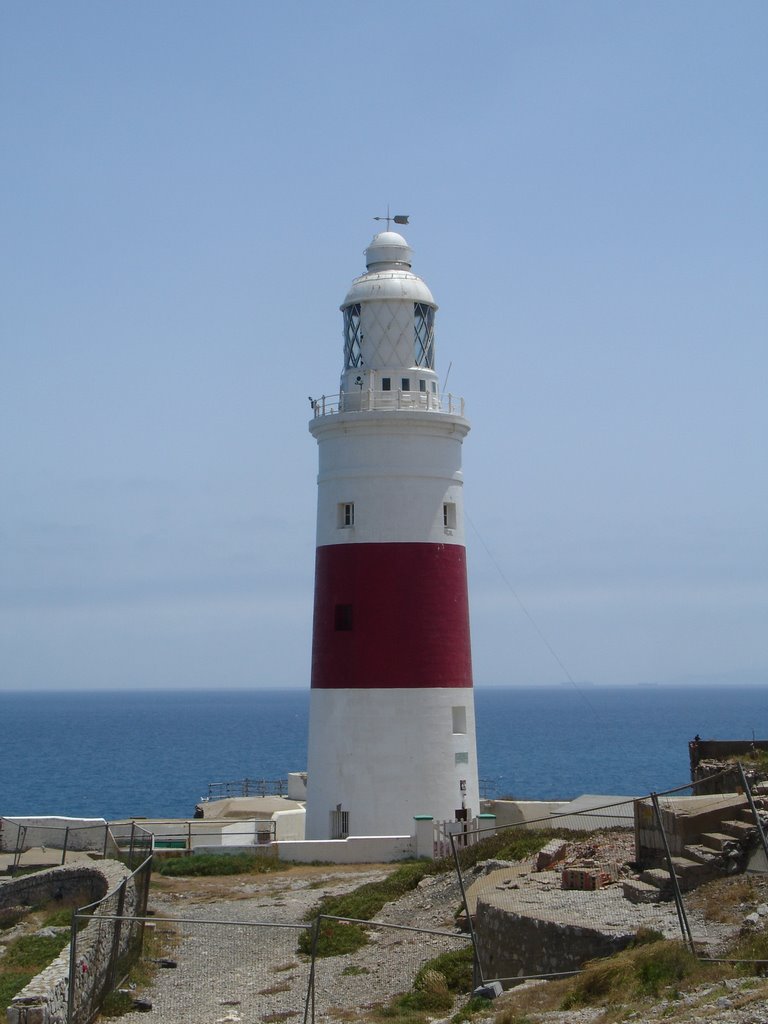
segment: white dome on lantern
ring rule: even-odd
[[[379,269],[381,265],[389,267],[394,266],[411,268],[412,262],[412,250],[402,235],[391,231],[387,231],[376,234],[365,252],[366,258],[366,265],[369,270]]]
[[[402,300],[428,304],[437,309],[437,305],[430,290],[421,278],[411,272],[412,250],[401,234],[387,231],[376,234],[365,252],[368,272],[354,280],[340,308],[344,308],[352,304],[373,300]]]

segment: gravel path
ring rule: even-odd
[[[152,891],[150,905],[156,916],[156,929],[165,929],[164,918],[174,918],[178,944],[169,955],[179,964],[175,969],[159,970],[147,994],[153,1003],[153,1014],[132,1013],[122,1018],[127,1024],[156,1020],[172,1024],[302,1024],[309,972],[308,958],[296,953],[296,945],[304,914],[323,896],[342,893],[388,875],[387,868],[353,870],[315,869],[306,874],[267,875],[245,880],[226,880],[201,892],[196,882],[187,894],[178,882],[175,891]],[[466,937],[454,934],[454,914],[460,904],[460,891],[454,875],[427,877],[415,891],[383,909],[377,920],[382,925],[370,934],[370,943],[353,954],[316,961],[315,1018],[318,1022],[359,1020],[373,1004],[388,1002],[393,995],[409,990],[418,967],[425,960],[466,943]],[[764,981],[747,980],[706,987],[676,1002],[649,1005],[643,1016],[631,1017],[632,1024],[697,1024],[714,1020],[720,1024],[768,1024],[768,990]],[[528,1019],[546,1024],[599,1024],[600,1010],[584,1009],[534,1014]],[[435,935],[406,931],[393,926],[431,929],[451,934]],[[518,996],[513,992],[499,1000],[498,1009]],[[289,927],[267,927],[264,923]]]

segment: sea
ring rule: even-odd
[[[306,768],[309,697],[308,690],[136,690],[128,691],[0,691],[0,816],[55,814],[82,817],[190,817],[210,784],[247,778],[275,780]],[[481,787],[488,796],[568,800],[583,794],[639,796],[683,786],[690,781],[688,743],[697,733],[704,739],[768,739],[768,686],[568,686],[475,688],[478,758]],[[391,724],[393,745],[397,739],[397,722]]]

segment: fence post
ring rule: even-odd
[[[316,953],[320,924],[320,917],[317,917],[312,925],[311,958],[310,969],[304,1015],[303,1024],[314,1024],[315,1018],[315,975]]]
[[[473,989],[484,983],[483,971],[478,952],[476,937],[473,923],[468,904],[458,853],[454,839],[454,834],[450,831],[449,836],[462,899],[464,906],[470,936],[473,948]]]
[[[62,852],[62,857],[61,864],[64,865],[66,861],[66,857],[68,846],[68,842],[70,829],[68,825],[65,829],[65,833]]]
[[[109,971],[107,977],[107,983],[104,989],[105,994],[113,990],[117,980],[117,971],[120,958],[120,944],[125,903],[126,889],[129,880],[125,877],[118,890],[118,898],[115,916],[112,920],[113,932]]]
[[[67,1024],[74,1024],[74,1012],[75,994],[76,974],[77,946],[77,911],[73,909],[71,920],[70,952],[69,963],[69,971],[67,1001],[67,1014],[66,1018]]]
[[[677,876],[674,869],[674,864],[663,825],[657,793],[653,792],[649,795],[652,801],[657,822],[661,835],[668,870],[673,889],[674,898],[683,941],[689,945],[691,951],[695,953],[695,948],[692,934],[687,917]]]
[[[16,848],[14,852],[14,859],[10,871],[11,877],[15,876],[20,860],[21,853],[23,852],[22,848],[26,839],[27,830],[27,826],[18,824],[17,827],[17,833]]]
[[[109,828],[109,824],[105,824],[104,833],[103,858],[106,859],[107,855],[108,846]]]
[[[756,806],[752,795],[751,788],[743,768],[741,762],[737,762],[737,764],[744,790],[752,812],[767,861],[768,861],[768,841]]]
[[[129,865],[132,869],[133,865],[134,848],[135,834],[135,830],[136,826],[135,821],[132,821],[131,826],[131,831],[129,849]]]

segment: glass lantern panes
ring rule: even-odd
[[[343,309],[344,321],[344,353],[345,369],[354,368],[362,365],[361,338],[361,304],[353,304]]]
[[[415,345],[415,362],[417,366],[430,369],[434,369],[434,308],[424,303],[414,303]]]

